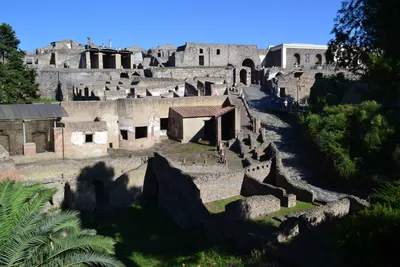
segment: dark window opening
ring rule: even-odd
[[[85,137],[85,143],[92,143],[93,141],[93,134],[86,134]]]
[[[322,56],[319,54],[317,54],[316,57],[316,65],[321,65],[322,63]]]
[[[144,127],[135,127],[135,139],[146,138],[147,138],[147,126],[142,126]]]
[[[168,130],[168,118],[161,118],[160,121],[160,129],[163,130]]]
[[[286,92],[285,88],[280,88],[280,97],[285,97],[286,96]]]
[[[203,54],[203,49],[200,49],[200,54]]]
[[[53,53],[51,54],[50,65],[56,65],[55,54],[56,53]]]
[[[298,66],[299,64],[300,66],[300,59],[301,61],[300,55],[296,53],[294,56],[294,65]]]
[[[121,136],[122,136],[122,140],[128,140],[128,131],[126,130],[120,130]]]
[[[158,57],[161,57],[161,53],[159,51],[158,53]]]
[[[217,49],[217,50],[216,54],[219,55],[220,55],[220,49]]]
[[[199,56],[199,64],[200,66],[204,66],[204,56]]]
[[[113,149],[111,148],[113,148],[113,143],[109,143],[109,148]]]
[[[120,78],[129,78],[129,77],[128,73],[121,73],[120,76]]]

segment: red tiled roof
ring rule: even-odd
[[[176,107],[171,107],[171,109],[175,111],[177,113],[184,118],[209,117],[218,117],[234,109],[236,107],[232,106],[223,107],[219,106],[178,106]]]

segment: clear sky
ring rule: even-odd
[[[0,22],[9,23],[14,29],[21,42],[20,48],[29,51],[48,45],[50,42],[71,39],[85,45],[88,37],[97,44],[108,44],[108,40],[112,39],[113,47],[122,48],[133,45],[137,45],[147,49],[163,44],[183,45],[186,41],[212,43],[255,44],[262,48],[283,43],[302,43],[325,44],[329,41],[335,15],[340,6],[341,0],[182,0],[146,0],[35,0],[0,0]]]

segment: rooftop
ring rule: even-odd
[[[34,119],[44,119],[68,117],[68,114],[62,106],[58,104],[13,104],[9,105],[0,105],[0,120],[13,120]]]
[[[189,118],[210,117],[219,117],[232,110],[235,109],[235,106],[229,106],[225,107],[219,106],[179,106],[177,107],[171,107],[171,109],[184,118]]]

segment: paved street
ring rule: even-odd
[[[289,124],[276,115],[265,112],[266,108],[271,108],[271,102],[270,97],[260,90],[259,87],[246,87],[243,91],[247,102],[251,108],[252,115],[260,118],[264,128],[266,128],[268,136],[277,146],[281,153],[283,163],[287,173],[292,182],[302,187],[311,189],[315,192],[317,200],[324,201],[333,201],[345,196],[344,194],[328,191],[312,185],[306,182],[313,174],[312,160],[303,141],[299,137],[299,132]],[[307,159],[311,160],[310,164],[303,164]],[[303,160],[300,162],[301,156]]]

